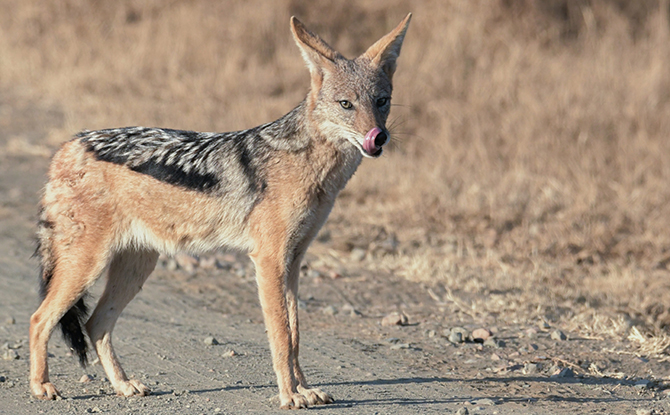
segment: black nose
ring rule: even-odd
[[[388,138],[386,132],[382,131],[376,136],[374,142],[376,147],[382,147],[387,142]]]

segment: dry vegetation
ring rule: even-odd
[[[667,268],[670,263],[670,69],[670,8],[664,0],[550,0],[337,2],[333,1],[148,1],[139,2],[0,0],[0,87],[63,108],[65,122],[48,136],[50,147],[78,130],[125,125],[155,125],[186,129],[225,131],[249,127],[279,117],[304,97],[309,78],[288,30],[289,15],[296,14],[347,56],[354,56],[393,26],[409,9],[415,14],[399,64],[392,116],[395,145],[381,161],[365,162],[337,205],[328,228],[334,237],[365,246],[380,234],[398,236],[397,252],[371,255],[365,266],[394,272],[430,284],[447,311],[466,312],[478,318],[498,318],[499,322],[549,319],[585,336],[621,336],[643,347],[636,350],[650,355],[667,353],[670,294]],[[376,180],[359,180],[371,174]]]

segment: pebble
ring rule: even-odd
[[[1,383],[6,381],[6,377],[2,375],[0,375],[0,383]]]
[[[208,257],[203,257],[199,258],[198,266],[203,269],[213,269],[216,267],[217,261],[216,257],[212,256],[206,256]]]
[[[651,387],[652,386],[652,382],[649,380],[645,379],[641,379],[634,383],[635,388],[642,389],[647,389]]]
[[[503,341],[494,339],[492,338],[488,338],[483,344],[483,346],[495,348],[501,348],[505,345]]]
[[[563,368],[557,373],[552,374],[550,377],[553,378],[571,378],[575,376],[575,374],[573,370],[569,368]]]
[[[204,338],[204,343],[211,346],[214,345],[218,345],[219,343],[217,339],[211,336]]]
[[[338,310],[332,305],[328,305],[330,306],[327,306],[322,309],[322,313],[325,315],[329,315],[332,316],[336,314],[337,314]]]
[[[535,374],[538,372],[539,368],[538,364],[534,363],[526,363],[524,364],[523,373],[526,374]]]
[[[649,409],[637,409],[636,411],[636,415],[651,415],[654,413],[653,410]]]
[[[18,360],[20,357],[18,353],[14,350],[13,349],[9,349],[4,352],[2,356],[3,358],[3,360]]]
[[[94,377],[88,374],[84,374],[80,379],[79,382],[82,383],[88,383],[92,381],[93,381]]]
[[[480,405],[491,406],[495,405],[495,403],[492,399],[486,398],[481,399],[475,400],[471,402],[474,405]]]
[[[318,272],[320,271],[314,269],[310,269],[307,273],[307,277],[312,278],[320,278],[321,276],[321,272]]]
[[[165,266],[168,271],[173,271],[177,270],[178,266],[178,265],[175,259],[174,258],[170,258],[166,261]]]
[[[410,349],[410,344],[406,343],[396,343],[398,344],[394,344],[389,348],[392,350]]]
[[[339,279],[343,277],[342,273],[335,271],[330,271],[329,270],[328,275],[331,279]]]
[[[468,330],[462,327],[455,327],[450,330],[448,334],[446,329],[443,333],[446,334],[449,341],[454,344],[466,342],[468,340],[469,334]]]
[[[359,262],[364,260],[367,254],[366,250],[359,248],[355,248],[351,251],[350,256],[351,260]]]
[[[222,355],[225,357],[232,357],[239,356],[239,354],[233,350],[232,349]]]
[[[567,336],[561,331],[557,329],[558,330],[554,330],[551,334],[551,339],[554,340],[559,341],[563,341],[567,339]]]
[[[456,332],[452,331],[449,335],[448,339],[451,343],[456,344],[463,343],[464,341],[463,337],[461,332]]]
[[[539,323],[538,324],[538,328],[541,330],[547,330],[551,327],[550,326],[547,322],[543,321]]]
[[[468,415],[469,413],[468,409],[464,407],[462,407],[455,413],[458,415]]]
[[[189,255],[185,254],[177,254],[174,258],[178,265],[182,269],[189,274],[195,274],[195,269],[198,263],[197,259]]]
[[[392,312],[384,317],[381,322],[381,326],[404,326],[408,324],[408,320],[407,316],[403,313],[397,312]]]
[[[492,334],[488,329],[484,328],[477,328],[479,329],[475,329],[472,333],[472,337],[474,341],[478,342],[482,342],[482,343],[488,339],[491,338]]]
[[[342,311],[343,313],[347,313],[352,317],[358,317],[362,316],[362,313],[355,309],[352,305],[347,303],[342,306]]]
[[[533,339],[537,337],[537,333],[538,333],[537,329],[533,328],[530,328],[525,331],[527,337],[531,339]]]
[[[15,318],[11,316],[9,316],[4,320],[4,324],[9,325],[14,325],[16,322]]]

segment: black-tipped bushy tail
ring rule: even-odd
[[[72,348],[78,357],[83,368],[87,365],[87,357],[88,345],[84,335],[83,328],[88,310],[83,297],[60,319],[59,324],[65,341],[71,349]]]

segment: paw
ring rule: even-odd
[[[292,393],[286,396],[280,396],[281,405],[280,408],[283,409],[300,409],[308,407],[308,402],[306,397],[299,393]]]
[[[123,382],[118,385],[115,385],[115,389],[117,393],[117,395],[126,397],[137,396],[146,396],[150,393],[150,389],[137,380],[132,379],[127,381]]]
[[[52,383],[48,382],[38,383],[40,382],[31,383],[31,389],[32,393],[36,398],[48,400],[53,400],[60,399],[61,397],[59,392]]]
[[[299,385],[297,389],[300,394],[306,398],[309,405],[316,405],[333,403],[334,399],[327,393],[317,388],[304,388]]]

